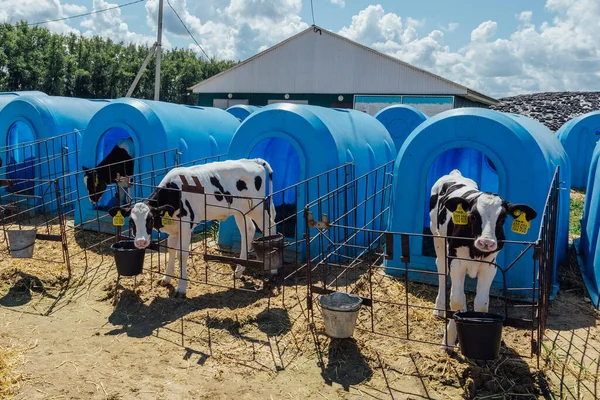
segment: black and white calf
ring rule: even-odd
[[[466,274],[473,278],[477,277],[476,296],[474,302],[474,311],[488,312],[490,288],[496,273],[495,261],[498,253],[503,247],[505,238],[504,225],[507,215],[514,217],[524,214],[527,221],[533,220],[538,214],[528,205],[509,203],[496,194],[480,191],[474,181],[465,177],[456,169],[449,174],[442,177],[432,187],[430,201],[430,228],[434,235],[445,237],[459,237],[447,239],[446,249],[444,238],[434,238],[436,261],[439,277],[439,284],[434,315],[444,318],[446,307],[446,271],[450,273],[451,278],[450,309],[454,311],[467,311],[464,283]],[[451,318],[442,345],[446,350],[452,349],[457,341],[456,322]],[[457,215],[456,225],[453,220],[454,211],[463,215]],[[450,264],[448,271],[446,268],[446,253]]]
[[[125,177],[129,177],[133,175],[134,171],[134,162],[131,155],[133,152],[133,142],[130,138],[119,141],[107,156],[100,162],[96,168],[90,169],[84,166],[82,168],[85,173],[83,179],[89,194],[90,201],[94,204],[98,203],[108,185],[115,182],[118,176]]]
[[[193,229],[201,222],[213,220],[222,221],[233,215],[241,235],[241,259],[248,259],[248,243],[253,239],[255,232],[253,220],[264,234],[266,222],[270,235],[275,234],[275,209],[271,201],[268,210],[261,204],[267,195],[267,181],[269,188],[269,194],[272,193],[272,171],[270,165],[262,159],[239,159],[187,167],[179,167],[169,171],[148,199],[131,207],[115,207],[108,211],[113,217],[120,209],[124,217],[129,216],[130,225],[135,236],[135,247],[144,248],[150,245],[152,229],[158,229],[168,234],[168,265],[162,280],[162,285],[169,285],[174,271],[176,253],[180,250],[181,264],[181,278],[178,283],[177,293],[185,294],[187,285],[186,266]],[[206,194],[182,192],[182,175],[189,185],[193,185],[196,177]],[[162,217],[168,213],[174,220],[171,224],[163,225]],[[235,272],[236,278],[240,278],[246,267],[238,265]]]

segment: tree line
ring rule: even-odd
[[[16,24],[0,23],[0,91],[39,90],[49,95],[73,97],[111,99],[125,96],[150,49],[149,46],[119,43],[98,36],[88,37],[73,34],[63,35],[52,33],[45,27],[29,27],[25,21]],[[197,83],[221,72],[235,65],[235,61],[211,59],[207,61],[196,56],[194,51],[186,49],[164,50],[161,61],[161,83],[160,100],[182,104],[197,104],[197,97],[186,89]],[[155,57],[152,57],[132,96],[137,98],[154,99],[154,91]]]

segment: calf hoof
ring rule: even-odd
[[[158,284],[161,286],[170,286],[171,284],[171,278],[164,277],[158,281]]]
[[[451,354],[455,351],[456,347],[454,346],[452,346],[443,344],[439,347],[441,351],[445,352],[450,355]]]
[[[176,290],[174,294],[174,297],[177,298],[186,298],[186,292],[184,291]]]
[[[242,276],[245,270],[245,267],[241,266],[238,265],[234,273],[234,275],[236,279],[240,279]]]

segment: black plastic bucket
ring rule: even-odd
[[[143,268],[145,252],[146,249],[140,249],[136,248],[132,240],[124,240],[116,243],[111,246],[115,260],[118,273],[123,276],[133,276],[138,275],[142,272]]]
[[[281,233],[276,233],[278,234],[258,238],[252,241],[251,244],[259,260],[264,262],[264,270],[273,270],[281,268],[283,264],[283,259],[284,237]]]
[[[453,317],[456,322],[458,336],[461,352],[465,357],[476,360],[492,360],[499,357],[504,317],[498,314],[481,312],[467,311],[465,312],[456,312]]]

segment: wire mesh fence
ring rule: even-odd
[[[410,265],[410,236],[423,237],[427,234],[390,232],[375,226],[384,227],[389,209],[368,206],[369,202],[377,202],[377,195],[385,199],[392,187],[388,181],[363,202],[348,210],[343,216],[355,224],[346,224],[332,206],[347,195],[347,191],[367,186],[377,171],[354,180],[307,205],[305,215],[307,225],[306,236],[309,243],[318,243],[317,252],[312,251],[308,260],[307,279],[310,290],[307,306],[314,324],[315,318],[314,307],[315,295],[337,292],[351,293],[361,296],[363,306],[358,316],[357,329],[392,338],[415,342],[439,345],[441,335],[447,334],[448,323],[453,314],[446,303],[444,308],[436,308],[437,290],[430,286],[413,282],[410,278],[412,273],[430,274],[439,281],[446,294],[445,298],[449,298],[450,285],[448,280],[450,260],[447,254],[444,273],[418,269]],[[518,246],[520,251],[517,259],[507,261],[506,265],[488,263],[498,271],[502,282],[501,290],[492,291],[488,311],[502,314],[505,318],[504,325],[525,332],[529,339],[527,346],[521,345],[514,349],[507,344],[503,351],[529,357],[538,355],[544,331],[552,279],[552,269],[559,173],[557,169],[549,194],[538,240],[534,242],[505,241],[505,246]],[[506,280],[506,274],[520,258],[529,258],[531,262],[531,284],[527,287],[514,287]],[[402,242],[402,268],[387,266],[384,260],[391,259],[395,241]],[[451,237],[429,236],[433,239],[443,241],[443,249]],[[517,300],[507,294],[512,291],[521,294]],[[453,257],[467,262],[472,260]]]

